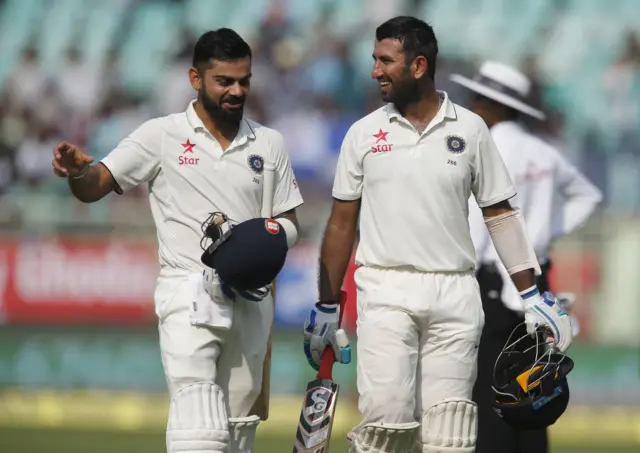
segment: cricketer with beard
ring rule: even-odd
[[[252,55],[249,45],[233,30],[224,28],[204,33],[194,46],[192,67],[187,70],[190,82],[197,95],[184,112],[152,119],[139,126],[100,162],[94,165],[92,157],[77,146],[64,142],[54,148],[53,170],[56,175],[66,178],[75,197],[86,203],[98,201],[113,191],[120,194],[143,183],[148,184],[150,205],[157,231],[160,271],[154,296],[162,360],[171,399],[166,438],[168,453],[252,453],[256,428],[260,420],[250,412],[261,390],[263,364],[273,317],[272,293],[258,290],[263,300],[248,299],[240,292],[229,291],[202,261],[203,222],[220,212],[238,224],[261,217],[263,179],[265,162],[276,164],[272,214],[287,234],[287,242],[297,235],[296,208],[303,203],[281,134],[244,117],[243,108],[250,89]],[[271,221],[269,229],[280,229]]]

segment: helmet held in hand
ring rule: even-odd
[[[252,290],[269,285],[283,268],[288,250],[287,237],[283,227],[275,220],[271,218],[255,218],[239,223],[232,220],[222,213],[212,213],[202,227],[204,236],[201,242],[201,247],[204,251],[201,257],[202,264],[215,269],[221,280],[231,287],[238,290]]]

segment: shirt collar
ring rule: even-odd
[[[457,116],[454,103],[450,101],[449,97],[447,92],[439,90],[435,90],[438,94],[444,97],[442,104],[436,115],[435,119],[437,123],[444,118],[451,119],[457,119]],[[388,103],[385,108],[389,121],[395,120],[406,121],[399,111],[398,111],[393,103]]]
[[[233,141],[231,147],[239,146],[245,144],[248,140],[252,140],[256,138],[255,131],[249,123],[247,119],[243,117],[240,123],[240,126],[237,134]],[[203,132],[210,135],[210,133],[206,128],[202,121],[196,112],[194,106],[195,100],[193,100],[189,104],[186,111],[187,121],[192,129],[196,132]]]

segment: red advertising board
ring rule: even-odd
[[[75,323],[103,323],[134,324],[155,322],[153,296],[158,270],[157,252],[154,244],[105,238],[88,240],[53,238],[54,239],[16,241],[0,240],[0,310],[6,323],[62,324]]]
[[[53,238],[16,241],[0,240],[0,322],[17,324],[154,324],[156,320],[153,298],[159,267],[155,242],[95,237],[86,240],[75,238]],[[286,265],[279,277],[276,324],[284,328],[299,328],[309,307],[315,302],[317,295],[316,267],[319,244],[299,244],[289,254]],[[550,277],[554,291],[575,291],[578,300],[574,312],[583,325],[583,336],[589,336],[589,296],[598,286],[599,269],[596,257],[586,253],[570,254],[566,253],[554,257],[554,269]],[[345,326],[351,332],[355,332],[357,315],[354,273],[357,268],[352,257],[343,285],[347,298],[344,318]]]

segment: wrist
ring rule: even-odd
[[[339,305],[336,301],[330,301],[324,300],[326,301],[320,301],[315,304],[317,310],[323,313],[327,313],[329,314],[336,313],[337,309],[338,309]]]
[[[86,167],[80,169],[75,175],[71,176],[68,177],[71,179],[81,179],[85,177],[89,173],[90,169],[90,165],[86,165]]]
[[[522,300],[524,308],[525,307],[531,306],[536,304],[542,302],[542,298],[538,289],[535,285],[520,292],[520,296]]]

